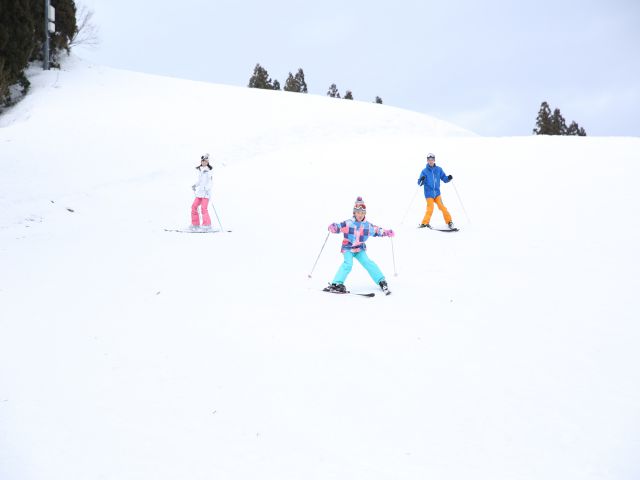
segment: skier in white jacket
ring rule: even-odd
[[[211,194],[212,180],[211,172],[212,168],[209,164],[209,154],[207,153],[201,156],[201,164],[196,167],[197,172],[197,182],[191,187],[196,196],[191,208],[192,230],[211,230],[211,220],[208,211],[208,205]],[[200,207],[202,218],[202,227],[200,227],[200,220],[198,207]]]

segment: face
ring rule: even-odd
[[[428,158],[427,161],[429,165],[433,166],[435,163],[435,158]]]
[[[204,159],[202,160],[201,161],[201,167],[207,167],[209,162],[207,161],[209,160]]]
[[[356,211],[355,213],[355,217],[357,221],[362,222],[365,217],[366,213],[362,211]]]

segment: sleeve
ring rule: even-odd
[[[440,176],[441,180],[445,183],[448,183],[449,181],[448,177],[445,173],[443,169],[441,167],[440,172],[441,172]]]
[[[342,221],[344,222],[339,222],[331,223],[329,227],[334,227],[335,231],[334,233],[341,233],[345,234],[348,233],[349,229],[348,225],[346,221]]]
[[[370,223],[369,232],[370,232],[370,236],[376,237],[381,236],[383,236],[384,232],[384,229],[378,226],[371,224]]]
[[[417,182],[419,186],[422,186],[424,184],[425,176],[424,171],[425,170],[421,171],[419,178]]]

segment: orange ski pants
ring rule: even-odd
[[[429,224],[434,208],[434,202],[438,207],[442,213],[446,224],[452,221],[452,217],[442,202],[440,195],[435,198],[426,198],[427,206],[426,212],[422,221],[422,224]]]

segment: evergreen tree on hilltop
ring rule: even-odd
[[[585,130],[581,127],[574,121],[573,120],[567,129],[566,135],[585,136],[586,136],[586,134]]]
[[[344,99],[353,100],[354,100],[354,98],[352,92],[353,91],[348,90],[345,92]]]
[[[376,96],[375,101],[376,104],[383,104],[383,102],[381,98],[382,97]]]
[[[290,71],[289,73],[283,89],[284,91],[293,92],[299,92],[299,87],[294,77]]]
[[[294,78],[297,84],[299,89],[298,91],[301,93],[308,93],[308,90],[304,74],[302,68],[299,68]]]
[[[334,98],[341,98],[337,87],[335,83],[333,85],[332,83],[327,93],[327,96]]]
[[[541,104],[536,121],[536,128],[534,128],[533,133],[539,135],[568,135],[587,136],[586,131],[574,121],[567,127],[566,122],[559,109],[558,108],[554,109],[553,114],[551,114],[551,109],[546,101]]]
[[[9,87],[17,83],[21,85],[23,94],[28,90],[29,82],[24,73],[34,48],[34,18],[30,9],[29,0],[2,0],[0,7],[0,105],[9,105],[12,101]]]
[[[277,84],[277,88],[276,88],[266,69],[264,68],[258,63],[255,67],[253,74],[249,81],[248,88],[255,88],[275,90],[279,90],[280,86],[279,82],[275,81]]]
[[[567,128],[565,120],[558,108],[555,108],[553,114],[551,118],[551,123],[552,135],[567,135]]]
[[[276,78],[273,82],[273,90],[281,90],[281,87],[279,82]]]
[[[536,128],[534,128],[533,133],[537,135],[552,135],[553,133],[551,119],[551,111],[549,106],[547,102],[543,101],[540,108],[536,121]]]
[[[285,84],[284,90],[286,91],[302,93],[308,93],[307,85],[304,78],[304,73],[302,69],[299,69],[295,76],[290,73]]]

